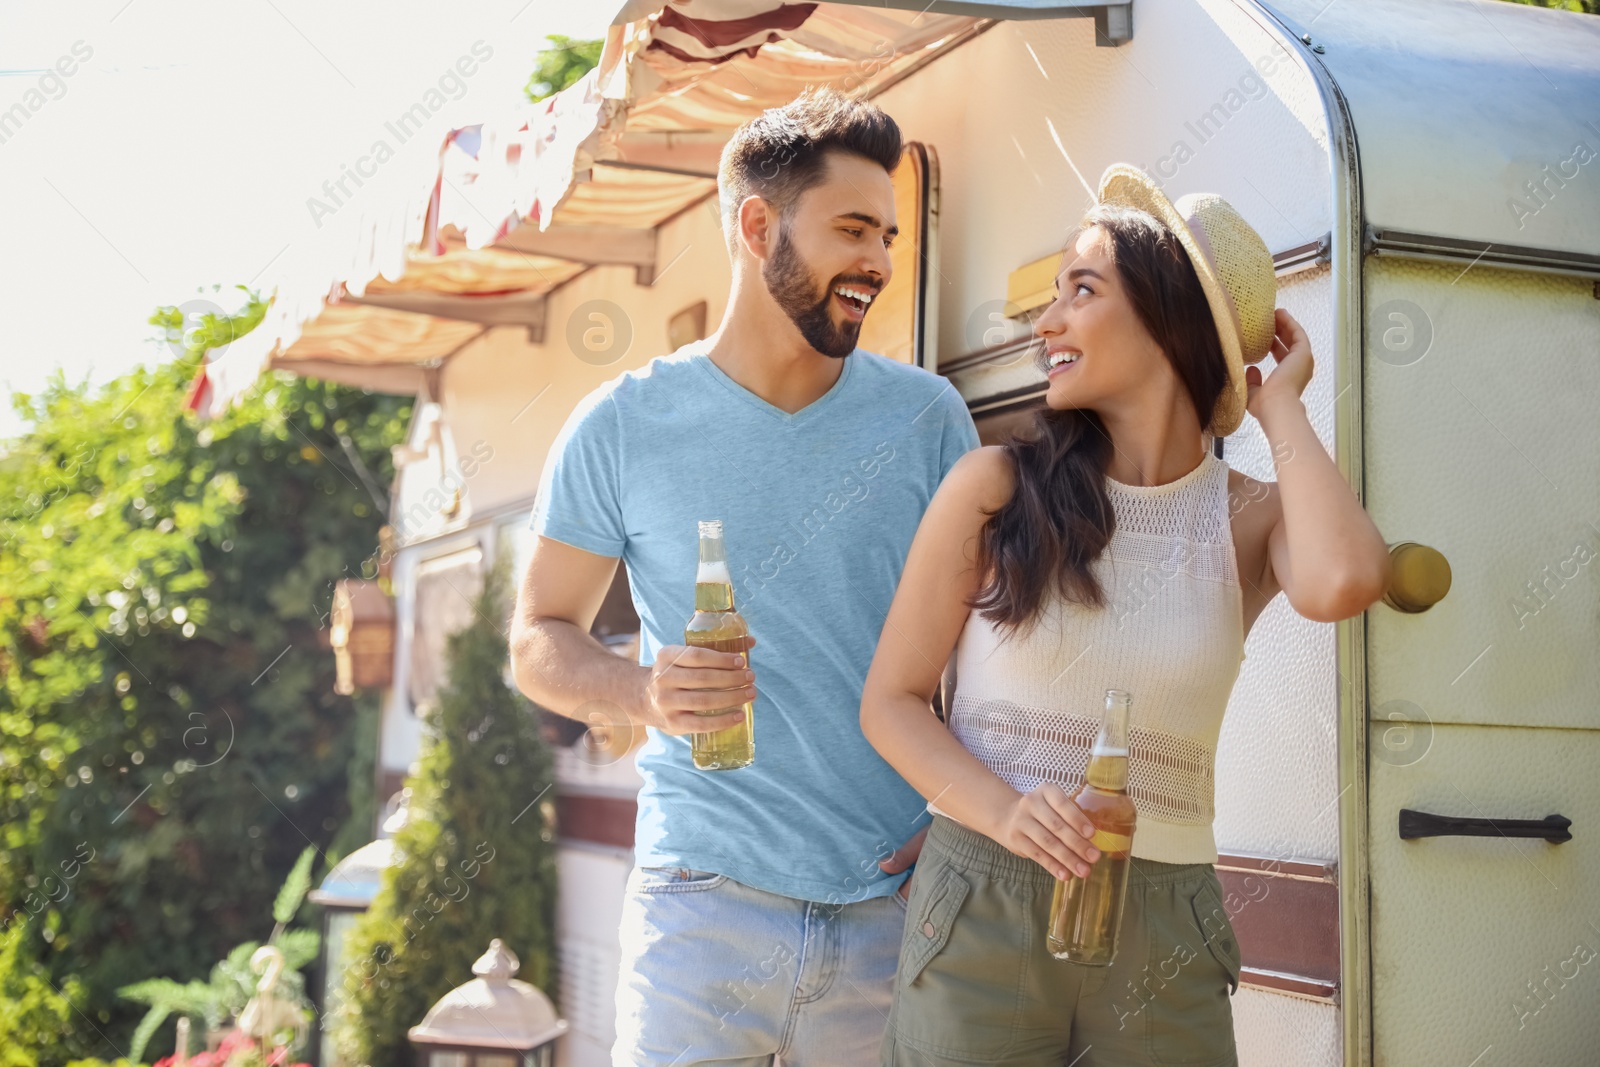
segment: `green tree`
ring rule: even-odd
[[[387,870],[372,906],[349,935],[343,1011],[337,1024],[341,1045],[353,1061],[384,1067],[409,1062],[405,1034],[440,996],[472,977],[471,966],[496,936],[521,959],[520,977],[553,994],[556,881],[553,838],[552,763],[531,704],[507,683],[507,570],[503,561],[491,571],[477,600],[474,622],[447,641],[448,681],[427,724],[429,732],[411,788],[408,822],[393,838],[402,863]]]
[[[1600,14],[1600,0],[1507,0],[1507,2],[1549,8],[1593,15]]]
[[[92,390],[56,377],[43,393],[14,400],[31,429],[0,460],[0,921],[15,934],[17,973],[35,964],[74,1006],[71,1033],[38,1055],[42,1066],[126,1047],[141,1010],[114,995],[117,987],[155,974],[182,981],[204,977],[229,948],[248,938],[302,849],[325,846],[351,818],[349,766],[355,757],[357,702],[335,695],[333,661],[324,644],[334,582],[348,575],[370,575],[385,503],[366,488],[392,479],[389,447],[400,440],[412,401],[275,373],[264,376],[242,403],[208,424],[182,410],[200,354],[254,328],[266,306],[252,294],[244,312],[187,322],[176,307],[152,316],[179,356]],[[62,987],[66,975],[81,983],[81,994]],[[0,1029],[0,1047],[21,1040]],[[170,1048],[170,1031],[152,1044]]]
[[[591,69],[597,65],[602,51],[603,41],[599,39],[590,40],[574,39],[561,35],[549,35],[548,40],[553,46],[538,53],[535,69],[523,91],[530,101],[537,102],[565,89],[579,80]]]

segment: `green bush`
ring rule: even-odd
[[[0,1067],[39,1067],[38,1051],[54,1048],[77,1048],[83,1044],[77,1034],[83,1021],[76,1016],[74,1005],[83,1003],[80,985],[69,977],[58,991],[50,981],[47,970],[24,951],[24,941],[29,932],[26,922],[15,922],[0,932]]]
[[[239,945],[213,967],[209,982],[178,982],[160,976],[119,988],[118,995],[150,1007],[134,1034],[129,1052],[135,1059],[140,1058],[154,1033],[173,1015],[188,1016],[194,1034],[221,1028],[239,1015],[256,992],[262,972],[253,967],[253,957],[261,945],[253,940]],[[311,886],[310,872],[316,849],[308,846],[302,853],[274,901],[272,913],[275,925],[267,943],[281,952],[283,968],[273,989],[278,1000],[299,1012],[309,1034],[313,1009],[306,995],[302,970],[317,958],[321,935],[314,929],[288,928]],[[271,1034],[275,1042],[296,1051],[293,1032]]]
[[[509,650],[502,626],[509,614],[505,599],[506,567],[492,570],[476,603],[475,621],[447,641],[448,682],[441,692],[411,789],[408,823],[393,837],[402,862],[386,871],[378,897],[348,937],[349,965],[343,978],[344,1004],[336,1025],[342,1049],[352,1061],[382,1067],[410,1062],[405,1034],[445,992],[473,978],[471,966],[497,936],[521,959],[519,977],[553,994],[555,893],[551,756],[540,734],[534,706],[504,682]]]
[[[366,838],[370,808],[353,818],[349,768],[357,757],[357,702],[334,693],[334,656],[324,647],[334,583],[343,577],[370,577],[393,468],[389,448],[402,438],[412,401],[277,373],[266,374],[237,407],[207,423],[183,410],[193,359],[140,369],[93,391],[57,378],[43,394],[16,398],[31,427],[0,456],[0,922],[27,926],[20,951],[59,989],[69,976],[81,983],[70,1040],[30,1050],[42,1067],[58,1067],[74,1056],[114,1057],[126,1051],[143,1010],[114,991],[153,974],[202,981],[235,944],[259,937],[275,891],[309,842],[322,849],[352,820]],[[212,318],[200,332],[183,335],[177,309],[163,309],[153,320],[192,356],[253,326],[264,309],[259,301],[235,318]],[[152,1049],[155,1057],[170,1049],[170,1024]]]

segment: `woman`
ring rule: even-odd
[[[1049,390],[1031,435],[969,453],[950,471],[921,522],[864,688],[861,725],[872,744],[928,800],[935,816],[916,868],[883,1064],[1235,1064],[1229,994],[1238,987],[1239,955],[1214,871],[1212,776],[1216,741],[1251,623],[1280,590],[1302,617],[1329,622],[1360,614],[1381,596],[1390,575],[1385,543],[1316,437],[1299,396],[1314,373],[1306,331],[1276,303],[1272,260],[1258,235],[1220,198],[1203,194],[1171,204],[1136,168],[1114,165],[1101,180],[1100,197],[1065,250],[1055,298],[1036,323]],[[1109,967],[1084,966],[1048,955],[1043,935],[1055,879],[1083,875],[1096,857],[1089,818],[1073,803],[1109,687],[1131,692],[1130,786],[1139,813],[1118,953]],[[1234,472],[1211,451],[1214,438],[1233,432],[1248,409],[1271,444],[1279,482],[1260,483]],[[948,730],[929,710],[952,647],[956,652],[956,686]],[[1269,378],[1251,366],[1271,351],[1277,364]]]

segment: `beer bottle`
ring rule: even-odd
[[[1047,930],[1047,947],[1053,956],[1086,965],[1103,966],[1111,964],[1116,952],[1130,867],[1131,844],[1136,822],[1136,807],[1127,794],[1130,695],[1123,690],[1107,689],[1101,725],[1086,769],[1085,784],[1073,799],[1096,827],[1091,843],[1101,854],[1085,876],[1056,880]]]
[[[746,653],[747,624],[734,607],[731,574],[726,556],[721,520],[699,521],[699,558],[695,590],[695,613],[686,626],[684,644],[725,652]],[[753,701],[739,706],[696,712],[704,717],[743,711],[743,722],[717,731],[690,735],[693,762],[697,768],[705,770],[727,770],[749,766],[754,760]]]

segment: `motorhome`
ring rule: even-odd
[[[1046,301],[1063,242],[1108,163],[1139,165],[1173,197],[1200,190],[1223,194],[1264,237],[1278,267],[1279,302],[1308,327],[1318,364],[1304,399],[1319,436],[1391,545],[1397,578],[1384,602],[1341,624],[1310,623],[1278,598],[1254,626],[1220,739],[1215,782],[1218,867],[1244,958],[1243,984],[1231,1001],[1242,1064],[1266,1066],[1600,1063],[1600,576],[1600,18],[1471,0],[883,0],[813,3],[772,0],[627,0],[609,28],[600,65],[576,85],[512,118],[452,130],[430,179],[405,200],[344,211],[328,225],[345,243],[315,275],[281,279],[269,319],[209,366],[201,403],[222,405],[265,372],[305,374],[418,397],[394,497],[396,632],[379,757],[384,796],[396,791],[421,742],[447,632],[466,621],[459,589],[501,553],[523,563],[538,472],[567,413],[596,385],[714,330],[730,281],[714,186],[719,148],[739,123],[817,83],[872,98],[899,121],[907,146],[895,182],[900,230],[893,281],[870,315],[861,345],[948,378],[990,443],[1024,422],[1045,388],[1029,353],[1029,319]],[[639,783],[626,743],[577,724],[559,755],[562,1061],[575,1067],[609,1063],[619,912]],[[1274,462],[1256,422],[1215,443],[1230,467],[1271,480]],[[596,623],[597,636],[636,656],[636,626],[623,575]]]

